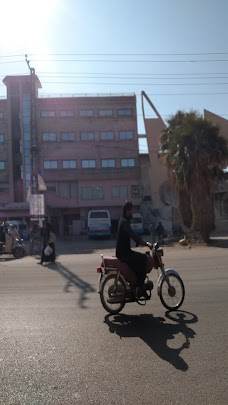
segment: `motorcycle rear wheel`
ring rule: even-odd
[[[168,285],[164,277],[163,281],[162,279],[160,290],[160,299],[164,307],[168,309],[169,310],[177,310],[182,304],[184,300],[185,296],[185,288],[182,280],[179,275],[173,274],[168,275],[171,288]]]
[[[122,279],[123,278],[116,279],[116,275],[114,274],[109,274],[105,279],[103,283],[101,288],[100,295],[101,302],[105,310],[111,314],[117,314],[123,309],[125,305],[126,293],[126,287]]]

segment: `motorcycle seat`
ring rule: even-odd
[[[137,278],[135,274],[131,269],[128,264],[125,263],[120,260],[116,257],[112,256],[113,257],[104,257],[104,263],[105,267],[111,269],[111,268],[115,269],[119,269],[121,274],[125,279],[127,281],[134,287],[137,283]]]

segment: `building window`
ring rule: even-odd
[[[5,162],[4,161],[0,161],[0,170],[5,170]]]
[[[80,116],[83,117],[88,117],[93,116],[93,110],[80,110]]]
[[[55,115],[55,111],[41,111],[40,115],[42,116],[40,117],[55,117],[56,113]]]
[[[81,187],[81,200],[98,200],[103,199],[103,187],[99,186],[95,187]]]
[[[58,164],[57,160],[45,160],[44,163],[44,169],[56,169],[58,168]]]
[[[58,182],[58,193],[59,197],[64,198],[77,198],[77,184],[75,183],[60,182],[59,184]]]
[[[94,140],[94,132],[81,132],[80,137],[80,139],[84,141],[85,140]]]
[[[102,159],[101,164],[103,169],[104,168],[114,168],[115,166],[115,159]]]
[[[92,159],[88,160],[82,160],[82,168],[95,168],[96,166],[96,161]]]
[[[70,110],[65,110],[67,111],[60,111],[59,115],[61,116],[59,117],[70,117],[74,116],[74,112]]]
[[[4,113],[2,112],[0,112],[0,119],[3,119],[4,117]]]
[[[118,115],[121,116],[132,116],[132,109],[128,108],[123,108],[125,109],[119,109],[118,111]]]
[[[63,159],[62,164],[63,169],[75,169],[76,167],[76,160],[64,160]]]
[[[113,111],[110,109],[102,109],[100,110],[99,111],[99,116],[105,117],[114,115],[113,114]]]
[[[47,191],[54,192],[56,192],[56,184],[53,183],[52,185],[51,183],[49,184],[46,183]]]
[[[44,142],[50,142],[55,141],[57,140],[57,136],[56,133],[51,133],[53,132],[47,133],[48,132],[44,133],[43,132],[42,137]]]
[[[0,143],[4,143],[4,134],[0,133]]]
[[[75,133],[73,132],[62,132],[61,135],[61,140],[64,141],[75,141],[76,137],[75,138]]]
[[[113,140],[114,138],[114,133],[111,131],[102,131],[104,132],[100,132],[100,140]]]
[[[119,186],[112,186],[111,189],[111,194],[112,198],[119,198],[123,199],[128,197],[128,186],[126,185],[123,185]]]
[[[121,131],[120,130],[119,135],[120,140],[132,140],[134,138],[133,131]]]
[[[129,159],[121,159],[121,167],[134,167],[135,165],[135,159],[131,158],[127,158]]]

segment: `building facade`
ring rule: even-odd
[[[147,163],[150,173],[149,179],[151,184],[150,186],[151,194],[151,203],[146,207],[142,206],[142,210],[146,208],[149,213],[150,222],[154,224],[161,220],[167,232],[171,234],[180,230],[181,228],[184,229],[179,209],[179,204],[176,193],[165,164],[165,159],[159,156],[159,152],[160,148],[159,143],[160,134],[166,127],[165,123],[147,95],[143,91],[143,95],[155,114],[155,118],[147,118],[144,113],[143,97],[142,100],[142,106],[144,118],[144,122],[148,146],[148,156],[149,160]],[[228,180],[224,180],[223,182],[215,184],[215,193],[214,197],[215,205],[215,221],[216,231],[221,232],[227,231],[228,227]],[[204,118],[219,126],[221,135],[228,141],[228,120],[204,109]]]
[[[46,215],[54,222],[60,235],[71,232],[76,234],[85,230],[88,211],[92,209],[98,209],[102,207],[110,210],[114,225],[121,214],[121,207],[126,199],[131,199],[138,209],[142,199],[140,177],[140,169],[137,128],[136,95],[114,96],[40,98],[37,90],[42,86],[36,75],[34,79],[35,93],[31,94],[31,75],[25,76],[6,76],[3,81],[7,88],[7,99],[0,101],[0,218],[30,217],[29,205],[26,200],[31,182],[32,167],[31,156],[35,149],[36,161],[35,174],[39,174],[45,182],[47,189],[44,193]],[[31,117],[35,110],[35,141],[32,136]]]

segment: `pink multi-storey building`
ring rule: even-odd
[[[7,88],[7,98],[0,101],[0,218],[30,217],[29,206],[26,200],[31,178],[31,151],[35,146],[36,163],[36,170],[42,177],[48,190],[44,191],[45,199],[46,215],[55,222],[61,235],[72,230],[76,233],[80,233],[85,228],[88,211],[92,209],[98,209],[102,207],[109,209],[114,224],[121,214],[121,207],[126,199],[131,199],[136,207],[140,205],[141,198],[139,156],[137,126],[136,95],[124,95],[69,97],[42,98],[38,97],[38,90],[41,86],[39,79],[35,75],[35,104],[31,94],[31,75],[26,76],[6,76],[3,81]],[[35,109],[35,117],[37,144],[34,146],[31,134],[31,125],[32,109]]]

